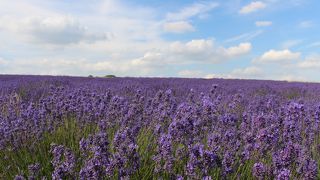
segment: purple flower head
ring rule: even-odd
[[[264,164],[259,162],[260,163],[255,163],[253,166],[252,170],[253,174],[253,176],[259,179],[264,179],[266,175],[267,170],[266,169],[265,165]]]
[[[234,164],[235,159],[234,152],[228,151],[226,151],[223,158],[222,163],[222,165],[224,172],[222,172],[226,175],[227,174],[229,174],[233,172]]]
[[[192,145],[191,151],[192,155],[198,158],[203,157],[204,151],[204,145],[199,143],[195,144],[193,147]]]
[[[291,175],[291,171],[289,169],[283,168],[285,169],[282,169],[276,177],[276,180],[290,180]]]
[[[80,144],[80,149],[82,153],[85,160],[85,165],[81,168],[80,173],[80,179],[98,179],[102,178],[105,174],[105,170],[110,163],[110,155],[108,147],[109,143],[106,132],[105,133],[100,132],[92,136],[91,134],[87,139],[82,139],[79,144]]]
[[[177,175],[176,180],[184,180],[183,176],[179,175]]]
[[[25,178],[24,177],[20,175],[16,175],[14,179],[15,180],[25,180]]]
[[[61,179],[67,177],[73,177],[74,175],[74,170],[76,162],[75,156],[72,151],[68,148],[66,148],[62,145],[59,145],[53,144],[52,143],[50,152],[53,154],[53,159],[51,162],[54,168],[54,170],[52,174],[52,179]]]
[[[278,174],[278,172],[284,168],[289,168],[291,164],[295,163],[295,162],[299,155],[301,150],[300,145],[290,142],[288,142],[285,147],[274,153],[273,154],[272,160],[273,162],[274,174]]]
[[[305,155],[301,155],[298,159],[299,162],[297,168],[297,172],[303,175],[304,179],[317,179],[318,173],[318,163],[314,160],[313,160]]]
[[[160,171],[171,172],[173,164],[174,159],[173,154],[172,136],[166,134],[162,134],[159,139],[158,143],[157,154],[153,157],[153,161],[154,159],[156,165],[155,172],[155,173],[159,173]],[[165,164],[163,165],[162,163],[164,160]]]
[[[201,179],[204,180],[212,180],[212,177],[210,176],[205,176]]]
[[[27,178],[31,179],[35,179],[38,175],[40,171],[41,167],[39,163],[35,163],[35,164],[28,165],[29,177]]]
[[[136,143],[135,136],[133,132],[135,130],[133,130],[126,127],[124,128],[120,128],[117,132],[114,138],[113,143],[113,148],[114,152],[109,164],[107,166],[106,170],[107,174],[112,174],[113,171],[117,170],[119,174],[119,177],[124,177],[129,176],[136,172],[139,169],[140,165],[140,156],[138,153],[138,146]]]
[[[221,168],[221,164],[222,164],[220,157],[213,151],[206,150],[203,155],[202,163],[203,168],[202,170],[205,175],[207,175],[211,169],[215,168],[216,167]]]
[[[221,145],[221,137],[220,133],[218,133],[214,132],[214,133],[209,134],[207,140],[207,142],[209,149],[215,152],[217,152],[219,149]]]

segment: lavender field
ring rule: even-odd
[[[245,179],[276,179],[280,180],[299,179],[320,179],[318,173],[320,158],[320,84],[312,83],[292,83],[277,81],[205,79],[147,78],[91,78],[40,76],[13,76],[0,76],[0,179],[134,179]]]

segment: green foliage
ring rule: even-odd
[[[108,78],[115,78],[117,76],[113,75],[106,75],[103,77]]]

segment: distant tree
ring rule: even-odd
[[[93,75],[90,75],[87,77],[92,78],[93,78]]]
[[[117,76],[113,75],[106,75],[103,77],[108,78],[115,78]]]

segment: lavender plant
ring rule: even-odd
[[[0,76],[0,179],[206,179],[277,179],[281,180],[298,179],[319,179],[320,145],[319,123],[320,119],[320,85],[309,83],[291,83],[276,81],[232,80],[214,79],[210,80],[198,79],[128,78],[95,78],[32,76],[15,76]]]

